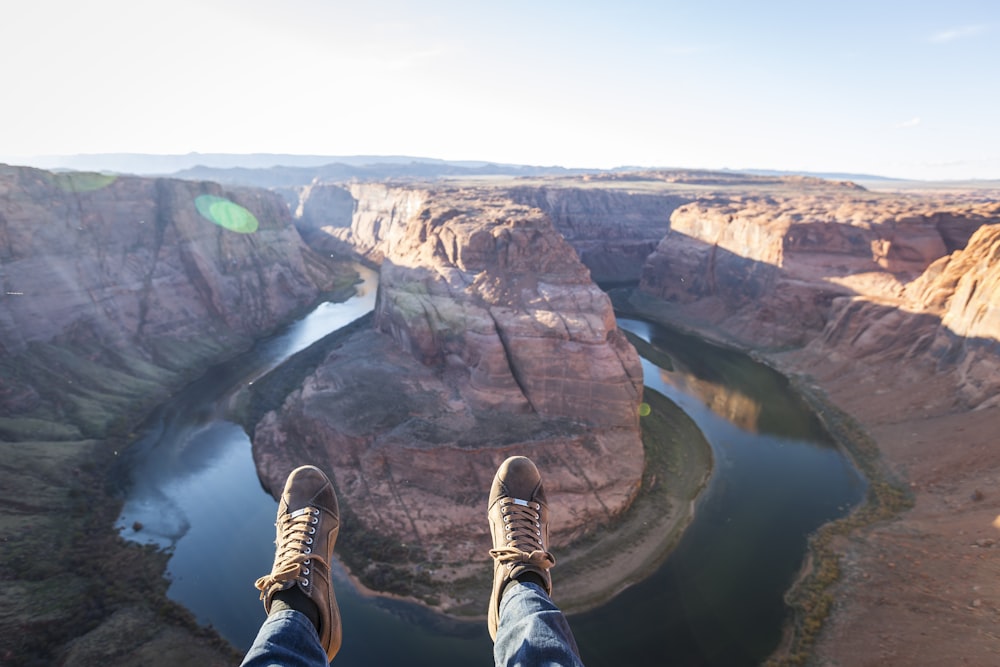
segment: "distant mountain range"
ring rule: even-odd
[[[48,155],[17,158],[0,158],[2,161],[49,169],[81,170],[149,175],[171,175],[196,168],[227,169],[313,168],[334,164],[359,168],[377,165],[420,165],[427,168],[481,170],[485,168],[502,172],[520,170],[571,173],[598,170],[571,170],[556,166],[548,167],[529,167],[521,165],[499,164],[483,161],[453,161],[422,157],[357,155],[353,156],[333,156],[260,153],[249,154],[205,153],[192,152],[185,154],[102,153],[98,154]]]
[[[402,179],[424,179],[451,176],[480,176],[493,175],[526,176],[566,175],[589,173],[657,170],[662,168],[643,166],[624,166],[611,169],[588,169],[508,164],[469,160],[446,160],[422,157],[390,155],[386,156],[365,155],[345,156],[303,155],[268,153],[241,154],[193,152],[185,154],[110,153],[21,157],[0,157],[0,162],[25,165],[52,170],[92,171],[164,176],[266,187],[287,187],[307,184],[317,178],[324,181]],[[886,182],[907,180],[876,175],[842,172],[819,172],[755,169],[722,169],[717,171],[766,176],[808,176],[841,181]]]

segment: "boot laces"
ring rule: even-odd
[[[312,548],[321,510],[311,507],[306,507],[281,516],[276,524],[277,530],[275,563],[271,573],[258,579],[254,585],[261,591],[260,599],[268,598],[277,591],[287,589],[297,583],[306,588],[310,585],[310,575],[316,564],[326,564],[322,556],[313,553]]]
[[[544,547],[540,522],[540,504],[508,497],[501,499],[501,508],[505,529],[505,544],[490,550],[490,555],[499,563],[504,563],[509,570],[520,564],[531,565],[545,571],[555,564],[555,558]]]

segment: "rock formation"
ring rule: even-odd
[[[642,291],[683,306],[686,317],[720,328],[747,344],[770,349],[804,345],[816,338],[854,297],[872,301],[894,311],[903,306],[910,312],[938,315],[933,305],[913,298],[916,289],[909,284],[939,261],[953,250],[965,247],[974,231],[997,215],[993,208],[947,204],[934,211],[932,202],[867,195],[834,194],[791,197],[743,197],[717,202],[688,204],[678,209],[671,219],[670,230],[643,267]]]
[[[208,359],[229,355],[318,298],[321,290],[331,288],[336,273],[302,242],[280,197],[258,190],[225,191],[215,184],[90,174],[56,174],[28,168],[0,167],[0,361],[7,369],[0,381],[0,408],[8,417],[38,408],[37,396],[52,392],[33,383],[35,372],[24,365],[37,360],[39,346],[54,346],[95,370],[105,362],[120,372],[150,380],[156,367],[184,373]],[[250,234],[225,228],[244,221],[255,228]],[[76,364],[62,359],[63,376],[70,381]],[[124,394],[137,388],[122,386]]]
[[[500,461],[514,452],[530,455],[546,468],[546,483],[558,520],[554,539],[562,544],[623,512],[635,497],[644,464],[638,429],[638,407],[643,387],[637,354],[617,328],[609,299],[591,282],[588,271],[543,214],[490,189],[435,189],[403,192],[390,206],[388,189],[375,189],[378,207],[360,204],[351,232],[370,256],[382,257],[380,290],[375,316],[377,331],[355,336],[335,351],[277,413],[271,413],[255,428],[254,453],[263,480],[276,492],[288,471],[304,458],[327,462],[357,529],[399,540],[429,560],[471,577],[482,573],[488,549],[481,516],[490,479]]]
[[[165,664],[232,664],[232,650],[199,628],[166,598],[165,557],[120,540],[113,527],[121,500],[112,493],[129,429],[156,401],[214,361],[231,357],[308,305],[338,281],[349,284],[353,272],[330,266],[303,243],[281,198],[269,192],[221,188],[216,184],[79,173],[64,174],[0,165],[0,457],[0,569],[8,595],[0,625],[0,662],[98,664],[159,661]]]
[[[516,186],[508,190],[513,200],[539,209],[548,215],[559,232],[576,250],[581,260],[590,270],[594,281],[600,283],[638,282],[643,263],[668,231],[671,213],[691,199],[683,193],[659,193],[606,188]]]
[[[373,183],[344,186],[333,184],[315,184],[302,189],[298,194],[297,213],[297,225],[303,237],[314,248],[325,253],[359,255],[377,264],[386,253],[391,251],[398,238],[403,232],[409,219],[419,210],[429,193],[423,186],[396,186]]]
[[[1000,322],[997,317],[1000,268],[1000,208],[998,194],[841,194],[816,199],[800,195],[777,200],[758,195],[709,204],[695,203],[676,211],[670,232],[643,269],[644,306],[650,293],[670,301],[656,303],[670,320],[753,349],[852,416],[832,418],[854,438],[873,437],[881,459],[864,463],[872,473],[873,506],[893,514],[867,526],[861,516],[851,519],[849,532],[834,539],[826,556],[840,579],[821,594],[835,601],[814,649],[814,662],[856,665],[872,660],[895,664],[947,662],[959,654],[971,663],[990,664],[996,646],[988,636],[995,619],[980,611],[998,596],[997,505],[992,489],[1000,467],[995,441],[1000,407]],[[824,614],[798,626],[821,624]],[[829,564],[816,577],[828,576]]]

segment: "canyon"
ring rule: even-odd
[[[795,380],[804,391],[851,426],[833,429],[843,437],[875,444],[855,455],[873,478],[868,508],[833,539],[829,563],[842,573],[826,596],[819,619],[801,617],[775,661],[798,662],[808,654],[816,664],[911,664],[962,656],[971,664],[993,664],[993,649],[988,637],[1000,608],[995,545],[1000,505],[991,492],[1000,471],[992,444],[1000,418],[998,295],[1000,198],[996,191],[971,189],[882,192],[809,178],[770,178],[681,172],[538,179],[495,185],[504,198],[545,212],[596,278],[608,283],[639,281],[626,307],[645,316],[750,352]],[[300,190],[302,234],[333,252],[352,247],[378,262],[394,242],[418,191],[332,185]],[[373,230],[384,230],[388,247],[374,242]],[[325,214],[321,198],[340,201]],[[825,632],[814,633],[826,618]]]
[[[115,472],[137,422],[152,406],[202,372],[208,362],[233,356],[331,291],[349,289],[356,275],[305,247],[281,198],[268,192],[176,180],[74,173],[56,174],[36,169],[0,166],[0,445],[3,463],[0,469],[0,567],[4,613],[0,619],[0,662],[7,664],[49,664],[58,657],[77,665],[129,659],[168,663],[231,664],[233,651],[164,597],[163,565],[167,557],[123,542],[112,528],[120,503]]]
[[[893,512],[838,533],[830,543],[840,574],[823,592],[831,600],[822,632],[804,633],[801,617],[775,662],[810,656],[815,664],[912,664],[964,656],[970,664],[993,664],[991,634],[1000,610],[997,540],[999,455],[992,444],[1000,418],[1000,193],[983,189],[880,192],[818,179],[675,171],[390,183],[314,183],[271,191],[194,181],[48,172],[0,166],[0,370],[0,437],[4,451],[1,567],[5,581],[2,658],[31,653],[75,662],[232,662],[228,649],[176,609],[163,613],[162,556],[120,542],[110,529],[114,497],[108,486],[116,459],[142,413],[212,360],[226,358],[352,279],[340,259],[359,256],[380,267],[381,286],[374,317],[343,336],[324,359],[250,423],[261,482],[274,493],[297,460],[320,460],[332,472],[361,546],[347,564],[369,586],[411,594],[442,609],[467,613],[478,603],[465,592],[488,547],[464,524],[478,525],[480,496],[498,462],[517,449],[552,467],[546,482],[561,518],[554,541],[566,547],[624,515],[640,495],[645,464],[638,419],[643,384],[635,350],[618,330],[609,298],[594,284],[630,283],[626,306],[646,316],[744,350],[779,369],[821,402],[844,412],[878,447],[869,473],[907,498]],[[425,592],[446,580],[457,594],[430,601]],[[116,586],[100,588],[126,564],[136,571]],[[123,631],[137,637],[131,648],[106,640]],[[442,566],[419,576],[416,564],[429,560]],[[252,233],[239,232],[249,213],[258,224]],[[52,560],[47,568],[31,564],[43,550]]]
[[[332,352],[279,409],[268,413],[254,429],[254,455],[264,486],[278,493],[288,472],[302,460],[322,461],[334,477],[342,504],[354,524],[344,542],[367,585],[378,589],[378,580],[412,580],[433,563],[427,594],[441,609],[481,615],[487,601],[481,575],[489,572],[488,539],[482,530],[483,494],[501,460],[518,452],[551,470],[545,481],[550,505],[562,518],[552,531],[556,549],[584,536],[594,537],[633,503],[645,467],[639,431],[642,373],[636,352],[617,327],[611,303],[546,216],[489,189],[436,187],[419,191],[361,187],[366,209],[337,231],[337,242],[356,243],[360,252],[380,262],[380,283],[372,330],[361,330]],[[405,543],[407,555],[401,562],[385,544]]]

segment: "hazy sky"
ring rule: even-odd
[[[0,108],[0,156],[110,152],[269,152],[336,155],[386,154],[587,167],[630,165],[863,172],[914,178],[1000,178],[1000,2],[989,0],[786,2],[519,0],[404,1],[276,0],[2,0],[0,59],[5,63]]]

